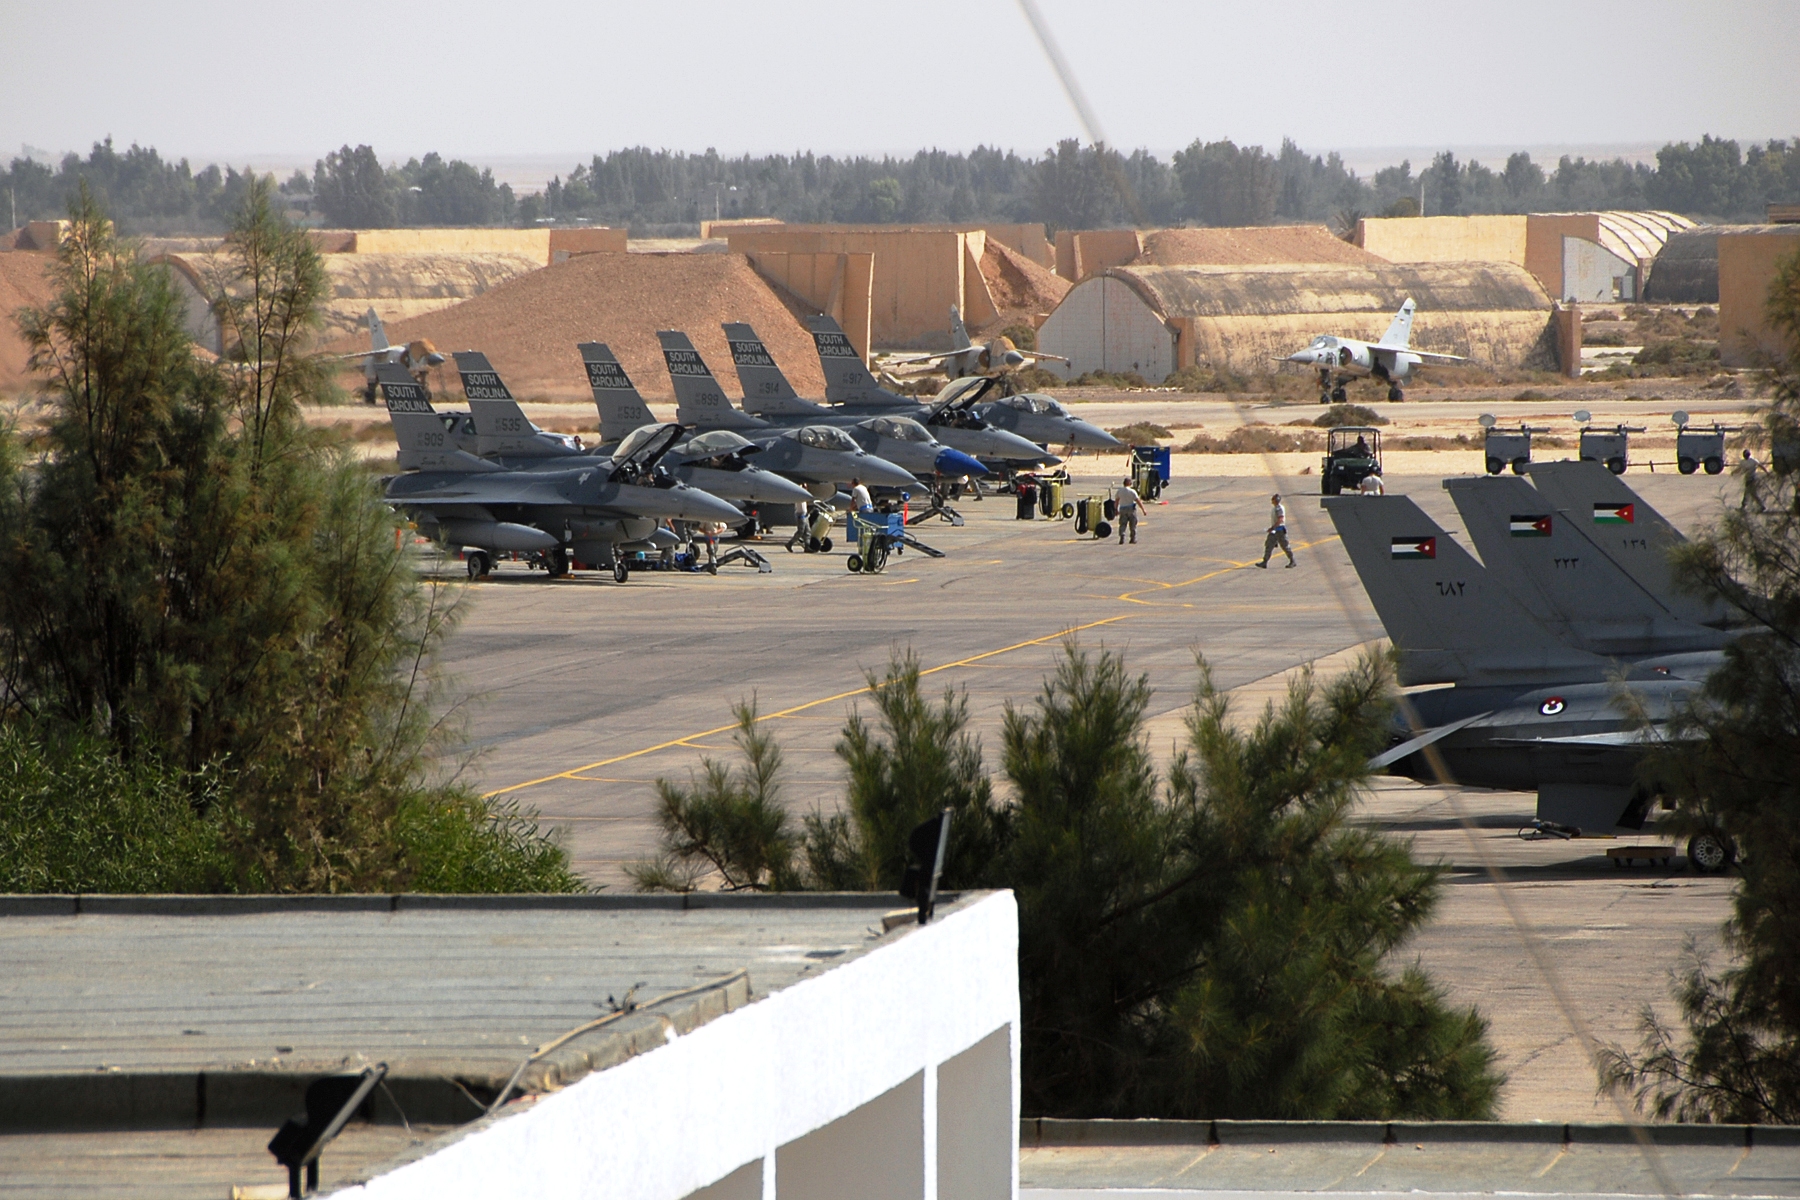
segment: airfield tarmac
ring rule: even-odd
[[[1250,715],[1307,662],[1328,674],[1382,631],[1317,499],[1317,478],[1279,475],[1299,567],[1257,570],[1271,481],[1244,456],[1182,456],[1163,500],[1150,508],[1137,546],[1076,536],[1073,522],[1015,521],[1012,497],[962,502],[965,528],[930,522],[913,531],[947,559],[908,552],[875,577],[848,574],[842,548],[829,555],[787,554],[778,535],[761,544],[776,569],[770,576],[733,566],[713,576],[642,572],[621,586],[596,571],[552,583],[511,563],[467,592],[471,605],[444,653],[478,757],[466,767],[478,788],[516,799],[563,833],[576,868],[595,885],[628,889],[624,865],[655,850],[654,780],[686,778],[705,754],[732,764],[732,703],[754,697],[785,751],[784,800],[796,814],[838,805],[843,776],[832,746],[870,671],[910,646],[928,669],[930,686],[963,689],[994,770],[1005,704],[1029,705],[1067,638],[1121,652],[1155,687],[1149,739],[1164,762],[1178,744],[1201,653]],[[1416,853],[1450,869],[1437,920],[1400,954],[1418,958],[1458,1003],[1479,1005],[1511,1080],[1499,1115],[1510,1120],[1618,1120],[1619,1110],[1598,1098],[1578,1022],[1600,1040],[1635,1044],[1637,1012],[1646,1003],[1671,1014],[1667,979],[1689,937],[1714,946],[1732,889],[1728,878],[1692,876],[1683,866],[1614,868],[1602,840],[1526,841],[1516,835],[1533,813],[1533,796],[1378,781],[1361,817],[1414,840]],[[1625,480],[1685,529],[1718,506],[1724,479],[1632,472]],[[1440,480],[1463,456],[1419,453],[1389,463],[1389,490],[1409,492],[1446,528],[1461,529]],[[1076,458],[1070,498],[1099,493],[1124,472],[1122,456]]]

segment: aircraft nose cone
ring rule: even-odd
[[[937,455],[934,466],[938,474],[949,477],[985,475],[989,473],[986,467],[973,457],[953,449],[945,448]]]
[[[885,459],[866,454],[857,458],[854,469],[866,483],[895,488],[913,488],[917,486],[917,479],[913,474]]]
[[[1123,443],[1106,431],[1090,423],[1076,420],[1071,427],[1071,442],[1080,448],[1100,450],[1123,448]]]
[[[755,474],[756,501],[767,503],[788,503],[804,505],[813,498],[808,489],[781,476],[758,469]]]
[[[700,489],[684,486],[681,490],[680,512],[676,515],[685,520],[734,523],[742,519],[743,513],[734,505]]]

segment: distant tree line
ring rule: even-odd
[[[728,157],[635,147],[595,156],[534,194],[518,197],[488,169],[434,154],[386,166],[371,146],[342,147],[319,160],[310,176],[298,170],[279,189],[292,210],[327,226],[509,225],[585,221],[654,233],[689,232],[709,217],[772,217],[799,222],[1044,222],[1050,229],[1112,226],[1237,225],[1321,220],[1344,230],[1364,215],[1443,215],[1619,208],[1664,208],[1709,221],[1761,221],[1767,202],[1800,202],[1800,138],[1749,146],[1707,135],[1697,144],[1669,143],[1658,152],[1656,165],[1565,157],[1549,168],[1520,151],[1499,164],[1460,160],[1446,150],[1416,172],[1410,160],[1363,178],[1336,154],[1312,155],[1286,139],[1275,153],[1227,140],[1192,143],[1166,160],[1142,150],[1127,154],[1067,140],[1034,158],[983,146],[965,154],[923,150],[909,158],[838,158],[808,154]],[[164,162],[153,148],[116,152],[109,138],[85,158],[68,154],[56,169],[29,158],[16,158],[0,176],[21,220],[59,216],[83,179],[128,233],[222,231],[246,188],[250,172]]]

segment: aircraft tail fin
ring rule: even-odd
[[[1580,522],[1551,502],[1547,495],[1519,477],[1448,478],[1444,482],[1484,562],[1533,615],[1572,644],[1600,654],[1636,655],[1711,650],[1724,645],[1725,634],[1679,619],[1594,544]]]
[[[1566,646],[1538,622],[1476,561],[1406,495],[1328,497],[1322,501],[1388,634],[1399,651],[1401,684],[1526,682],[1552,672],[1569,681],[1606,679],[1609,665],[1606,659]]]
[[[578,345],[599,415],[602,442],[616,443],[636,429],[655,421],[642,397],[609,347],[602,343],[591,342]]]
[[[837,321],[826,314],[811,317],[808,322],[825,376],[827,401],[854,406],[885,405],[891,403],[886,397],[897,395],[885,391],[869,371]]]
[[[1412,325],[1415,309],[1415,302],[1409,297],[1402,304],[1380,341],[1380,346],[1402,349],[1409,348]]]
[[[1692,595],[1679,590],[1668,554],[1687,540],[1677,528],[1620,479],[1598,462],[1566,460],[1531,464],[1526,470],[1534,486],[1606,555],[1661,604],[1680,619],[1718,628],[1734,624],[1734,613],[1720,601]]]
[[[364,315],[369,328],[371,351],[382,351],[390,348],[390,344],[386,335],[384,325],[373,306],[371,306]]]
[[[821,407],[800,398],[751,326],[746,323],[725,323],[723,327],[744,394],[744,411],[753,415],[816,413]]]
[[[677,420],[684,425],[695,425],[704,429],[737,428],[759,424],[732,406],[723,389],[686,334],[678,331],[658,331],[658,337],[677,400]]]
[[[973,343],[967,331],[963,318],[957,305],[950,305],[950,320],[952,344],[952,350],[960,350],[973,349]]]
[[[382,363],[375,367],[376,380],[381,389],[398,446],[397,464],[404,470],[475,472],[497,469],[495,464],[487,463],[456,448],[443,417],[436,413],[427,396],[426,389],[398,364]]]

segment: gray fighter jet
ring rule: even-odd
[[[1042,393],[1023,393],[997,398],[988,398],[993,386],[984,376],[955,380],[939,393],[938,400],[956,408],[965,408],[990,427],[1018,435],[1044,448],[1067,447],[1097,451],[1122,450],[1124,444],[1099,427],[1075,417],[1057,400]]]
[[[1329,497],[1322,500],[1398,654],[1401,684],[1454,684],[1408,696],[1422,729],[1408,728],[1370,765],[1427,782],[1437,780],[1425,750],[1433,748],[1458,784],[1537,792],[1537,818],[1551,828],[1604,833],[1642,827],[1654,796],[1636,777],[1646,749],[1670,714],[1700,686],[1697,680],[1659,671],[1652,661],[1623,662],[1568,645],[1535,619],[1500,582],[1406,496]],[[1651,722],[1650,729],[1636,729],[1619,710],[1617,688],[1628,687]]]
[[[388,481],[387,499],[415,520],[422,531],[448,545],[476,548],[467,557],[471,577],[486,575],[495,552],[541,552],[550,577],[567,574],[571,558],[610,567],[621,583],[629,570],[620,551],[664,549],[657,526],[663,520],[740,523],[743,515],[728,502],[682,483],[657,468],[657,461],[684,433],[678,425],[652,427],[607,460],[567,455],[565,469],[517,470],[458,448],[420,386],[398,364],[381,364],[376,371],[399,445],[401,465],[411,470]]]
[[[1580,522],[1549,502],[1548,497],[1521,477],[1458,477],[1443,480],[1483,561],[1528,612],[1560,639],[1581,649],[1630,661],[1653,660],[1657,670],[1701,679],[1720,664],[1720,652],[1732,635],[1678,616],[1602,552]]]
[[[677,420],[702,432],[725,431],[738,434],[760,447],[758,462],[766,468],[806,485],[816,498],[831,500],[841,486],[856,478],[873,487],[908,488],[918,486],[913,473],[864,449],[838,425],[812,422],[782,426],[736,409],[685,334],[671,331],[657,333],[677,397]]]
[[[1057,464],[1060,458],[1021,436],[992,426],[967,408],[977,398],[964,392],[961,406],[942,400],[926,404],[883,388],[869,372],[837,322],[828,316],[820,315],[808,319],[826,382],[826,402],[868,415],[908,415],[920,420],[945,444],[988,463],[1016,469]],[[981,388],[992,388],[994,380],[986,378],[974,382]]]
[[[585,343],[581,347],[601,421],[602,438],[610,438],[647,414],[648,408],[609,348],[600,343]],[[732,429],[715,429],[676,447],[667,458],[680,463],[704,463],[710,468],[737,471],[744,454],[759,453],[763,448]],[[909,461],[901,462],[885,452],[873,430],[859,430],[832,411],[818,408],[823,424],[846,424],[846,429],[864,450],[917,472],[916,461],[928,475],[943,449],[921,428],[897,433],[903,444],[899,448]],[[682,376],[678,391],[703,402],[721,391],[708,369],[706,377]],[[812,406],[801,400],[803,408],[783,420],[763,420],[760,428],[776,430],[813,423]],[[782,479],[784,494],[751,497],[770,502],[804,504],[814,497],[799,486]],[[985,471],[978,462],[959,455],[944,465],[965,470]],[[708,483],[710,477],[680,475],[687,481],[721,495],[734,495]],[[753,433],[757,427],[746,425],[742,428]],[[765,471],[760,474],[780,479]],[[896,449],[891,442],[884,448]]]
[[[605,346],[590,344],[606,361],[588,364],[588,374],[598,400],[602,385],[594,382],[597,370],[605,379],[608,364],[631,396],[629,427],[602,431],[602,447],[584,449],[579,437],[540,430],[525,417],[506,385],[479,352],[457,352],[455,357],[471,407],[470,414],[438,414],[455,436],[459,447],[473,454],[516,469],[572,469],[577,458],[605,464],[619,451],[599,452],[606,444],[618,445],[636,430],[657,424]],[[677,480],[724,499],[754,503],[805,504],[811,497],[804,489],[745,460],[757,448],[740,438],[733,442],[717,439],[690,450],[691,440],[684,438],[661,458],[659,466]]]

